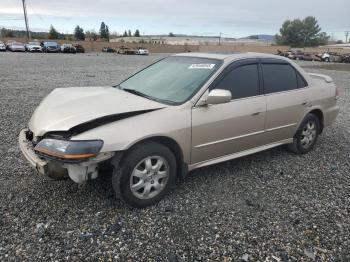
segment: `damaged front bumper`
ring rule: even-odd
[[[68,175],[74,182],[78,183],[82,183],[88,180],[98,178],[98,164],[107,160],[113,157],[114,152],[99,153],[96,157],[90,158],[85,161],[77,163],[72,163],[66,162],[62,160],[48,159],[43,158],[38,156],[34,150],[32,142],[28,140],[27,135],[28,129],[23,129],[19,135],[19,146],[23,154],[32,167],[36,170],[39,174],[51,177],[56,178],[64,177]]]
[[[32,167],[40,174],[44,175],[48,175],[48,161],[45,160],[37,156],[35,153],[33,146],[30,141],[27,140],[26,132],[27,134],[28,130],[26,129],[22,129],[19,135],[19,146],[22,153]]]

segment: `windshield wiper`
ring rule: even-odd
[[[151,97],[141,92],[134,89],[122,88],[121,89],[121,90],[134,94],[138,96],[150,99],[152,99]]]
[[[116,86],[116,88],[120,89],[127,92],[134,94],[138,96],[146,98],[150,100],[156,101],[161,103],[172,104],[176,104],[176,102],[169,100],[161,99],[150,96],[143,93],[137,90],[133,89],[125,88],[121,88],[120,86]]]

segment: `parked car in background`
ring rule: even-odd
[[[149,55],[149,51],[146,49],[142,48],[138,48],[136,52],[137,55]]]
[[[14,52],[24,52],[26,51],[25,48],[24,44],[19,42],[11,42],[8,47],[8,50]]]
[[[281,56],[286,57],[290,57],[293,53],[293,51],[292,50],[284,51],[283,52],[279,50],[278,49],[278,54]]]
[[[103,47],[102,50],[102,52],[110,53],[114,53],[117,51],[113,48],[109,47]]]
[[[35,42],[29,42],[25,45],[26,51],[31,52],[42,52],[42,48],[39,42],[33,41]]]
[[[7,50],[9,50],[9,46],[14,42],[17,42],[13,40],[7,40],[5,44]]]
[[[122,46],[118,49],[118,53],[121,54],[130,55],[134,55],[138,52],[137,51],[136,49],[132,49],[128,47]]]
[[[293,60],[304,60],[305,56],[305,55],[302,51],[298,50],[291,52],[288,57],[289,58]]]
[[[1,52],[5,52],[6,50],[6,46],[1,40],[0,43],[0,50]]]
[[[314,54],[306,53],[305,52],[303,59],[305,61],[317,61],[318,59]]]
[[[58,42],[53,42],[49,41],[51,42],[43,42],[42,44],[42,48],[43,52],[48,53],[56,53],[60,52],[60,46],[56,43]]]
[[[85,53],[85,50],[83,46],[79,44],[76,44],[72,45],[76,48],[76,52],[79,53]]]
[[[304,154],[313,149],[322,130],[333,123],[339,111],[337,103],[339,91],[332,79],[325,75],[307,73],[295,63],[287,58],[266,54],[249,53],[221,54],[186,53],[176,55],[163,59],[140,71],[114,87],[77,87],[56,89],[43,100],[33,114],[27,128],[20,131],[19,142],[21,150],[31,165],[41,174],[57,177],[69,176],[74,182],[81,183],[98,177],[100,167],[109,163],[113,186],[116,196],[132,206],[141,208],[157,203],[169,192],[175,182],[176,178],[185,177],[188,171],[251,154],[286,144],[293,153]]]
[[[350,63],[350,54],[343,54],[341,58],[341,62],[344,63]]]
[[[324,53],[319,54],[316,56],[320,58],[322,62],[331,62],[331,56],[328,52],[324,52]]]
[[[76,53],[76,49],[72,44],[68,44],[66,43],[62,45],[61,46],[61,52],[64,53],[73,53],[75,54]]]

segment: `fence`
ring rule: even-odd
[[[161,44],[139,43],[124,43],[114,42],[92,41],[78,41],[56,40],[39,40],[42,41],[55,41],[59,44],[68,43],[79,43],[85,48],[86,52],[100,52],[102,48],[108,46],[114,48],[119,48],[123,46],[130,48],[135,48],[142,47],[148,49],[152,53],[171,53],[194,52],[220,52],[224,53],[235,52],[252,52],[265,53],[276,54],[277,50],[286,51],[291,49],[287,46],[260,46],[245,44],[243,43],[239,45],[193,45],[173,45]],[[349,53],[349,49],[335,48],[319,47],[314,48],[298,48],[300,50],[311,53],[321,53],[327,51],[341,53]],[[2,41],[5,42],[8,40],[15,40],[19,42],[25,43],[27,39],[23,38],[3,38]]]

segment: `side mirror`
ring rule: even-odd
[[[221,89],[215,89],[211,91],[210,91],[208,95],[206,100],[206,104],[211,104],[215,105],[216,104],[220,104],[227,103],[231,101],[232,95],[230,91]]]

